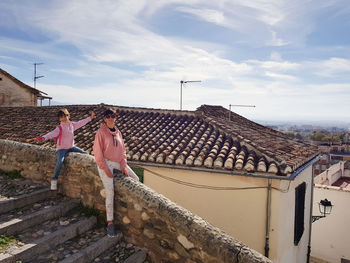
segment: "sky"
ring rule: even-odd
[[[96,104],[103,103],[123,106],[172,109],[180,109],[180,81],[200,80],[201,82],[185,83],[182,90],[182,104],[184,110],[194,110],[203,104],[220,105],[228,109],[230,105],[255,105],[255,108],[233,106],[232,110],[250,119],[278,121],[349,121],[350,103],[350,6],[347,0],[131,0],[0,0],[0,67],[28,85],[33,86],[34,63],[45,63],[37,66],[37,76],[45,76],[37,80],[36,88],[50,95],[55,103],[70,104]]]

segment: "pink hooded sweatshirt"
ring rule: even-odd
[[[110,130],[105,123],[102,123],[100,127],[95,136],[94,144],[93,146],[93,150],[96,162],[99,168],[105,171],[106,174],[111,176],[112,175],[106,163],[105,159],[111,161],[120,163],[120,166],[123,171],[126,168],[127,164],[126,152],[121,132],[115,127],[115,132],[110,131]]]
[[[74,131],[85,125],[89,122],[91,121],[91,117],[89,117],[84,119],[77,122],[73,122],[65,123],[61,122],[60,126],[62,127],[62,131],[61,140],[59,144],[58,142],[56,148],[57,150],[64,149],[69,149],[73,147],[74,147]],[[59,127],[57,127],[52,131],[43,136],[42,137],[46,140],[52,139],[57,137],[59,135],[60,131]]]

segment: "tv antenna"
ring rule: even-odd
[[[251,107],[255,108],[257,106],[253,105],[248,105],[240,104],[242,105],[234,104],[229,104],[229,120],[231,120],[230,116],[231,118],[231,107]]]
[[[45,76],[36,76],[36,69],[37,65],[41,65],[45,63],[33,63],[34,67],[34,87],[36,90],[36,80],[43,77]]]
[[[196,82],[201,82],[201,80],[190,80],[186,81],[182,80],[180,82],[180,110],[182,110],[182,90],[183,84],[187,83]]]

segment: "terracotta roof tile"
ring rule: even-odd
[[[124,137],[128,160],[184,166],[193,166],[207,168],[278,174],[287,176],[319,152],[315,146],[292,140],[283,134],[248,120],[243,117],[231,112],[231,119],[228,120],[229,111],[220,106],[203,105],[195,111],[177,111],[153,109],[121,107],[115,106],[118,112],[117,125]],[[51,106],[49,107],[6,107],[0,108],[0,138],[32,143],[37,143],[33,138],[38,135],[42,135],[58,126],[57,113],[62,106]],[[97,119],[76,131],[75,138],[76,145],[93,154],[92,149],[95,134],[102,121],[102,115],[107,105],[72,105],[64,106],[70,111],[72,120],[79,120],[89,116],[91,109],[95,111]],[[50,147],[54,147],[54,141],[48,141],[40,144]]]

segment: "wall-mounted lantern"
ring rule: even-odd
[[[320,219],[325,217],[331,213],[333,205],[332,204],[330,200],[324,199],[325,200],[321,200],[319,204],[319,210],[321,214],[320,216],[312,216],[312,222],[314,222]]]

